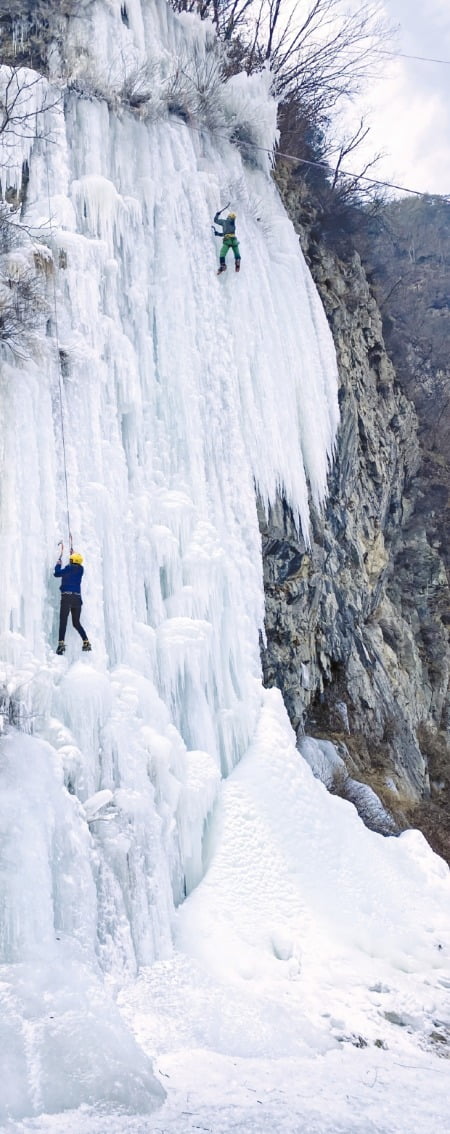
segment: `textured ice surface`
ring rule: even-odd
[[[1,936],[1,1119],[7,1129],[87,1133],[132,1131],[210,1129],[299,1130],[303,1081],[314,1059],[315,1088],[330,1099],[328,1073],[363,1027],[374,1058],[377,1037],[395,1045],[399,1027],[383,1018],[383,1002],[412,1029],[404,1051],[419,1064],[419,1044],[430,1045],[433,1014],[441,1021],[448,960],[448,872],[416,835],[385,842],[362,827],[352,806],[330,798],[297,753],[278,693],[263,694],[258,639],[263,623],[263,588],[255,487],[267,505],[281,488],[308,538],[308,486],[317,504],[323,499],[338,419],[336,364],[326,320],[293,231],[269,177],[267,153],[251,165],[226,138],[232,131],[271,147],[276,113],[267,95],[267,77],[237,78],[220,94],[215,131],[166,113],[165,91],[174,68],[208,50],[209,27],[154,0],[93,0],[71,24],[66,46],[82,87],[87,73],[116,91],[136,64],[152,61],[151,114],[112,110],[106,100],[73,91],[45,114],[42,138],[16,137],[13,156],[1,155],[8,185],[19,184],[24,159],[30,172],[25,220],[51,248],[54,268],[46,273],[48,306],[34,357],[21,366],[4,355],[0,379],[1,496],[0,682],[4,717],[19,725],[0,740]],[[69,625],[66,656],[56,658],[59,594],[52,572],[60,537],[68,543],[62,424],[64,433],[71,530],[85,561],[83,620],[94,649],[86,657]],[[217,280],[212,215],[229,200],[237,214],[243,269]],[[342,1130],[372,1129],[348,1118],[347,1094],[368,1089],[353,1064],[336,1106]],[[160,1115],[148,1116],[163,1095],[149,1062],[156,1054],[163,1084],[173,1092]],[[339,1122],[319,1125],[305,1102],[310,1130],[340,1131]],[[38,83],[31,97],[45,99],[47,86]]]
[[[23,160],[30,166],[25,222],[52,251],[46,268],[47,306],[35,355],[22,366],[4,354],[0,390],[2,451],[0,649],[4,712],[25,730],[2,740],[2,833],[8,865],[2,870],[2,956],[8,981],[3,1002],[10,1062],[2,1115],[33,1114],[100,1100],[138,1110],[159,1097],[146,1056],[138,1054],[110,995],[143,966],[171,956],[175,907],[202,877],[209,856],[207,833],[220,782],[246,751],[258,721],[262,696],[259,651],[264,602],[255,486],[267,504],[282,487],[308,536],[307,478],[316,502],[323,497],[338,417],[336,367],[330,336],[317,295],[268,173],[268,155],[260,151],[255,165],[244,167],[239,151],[225,140],[240,119],[263,147],[273,145],[276,110],[267,93],[268,79],[237,78],[220,92],[222,135],[192,129],[161,106],[168,79],[180,62],[201,67],[212,33],[196,19],[177,20],[163,3],[127,3],[127,22],[119,4],[97,1],[71,22],[65,45],[79,84],[117,91],[132,70],[147,60],[160,95],[144,115],[110,110],[105,99],[65,93],[24,70],[22,101],[38,112],[38,139],[20,130],[10,150],[2,134],[4,182],[20,187]],[[60,537],[68,544],[66,472],[72,537],[85,559],[82,618],[94,650],[85,657],[69,624],[65,657],[56,658],[59,592],[52,573]],[[238,213],[243,265],[242,276],[216,280],[217,245],[210,230],[214,212],[229,199]],[[122,1073],[116,1076],[115,1055],[123,1049]],[[60,1081],[53,1072],[57,1050],[61,1059]]]

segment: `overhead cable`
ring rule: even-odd
[[[311,160],[279,150],[274,150],[250,141],[245,141],[244,146],[266,153],[272,157],[281,157],[298,164],[302,164],[312,167],[321,168],[325,173],[348,177],[356,181],[363,181],[386,188],[390,188],[419,197],[429,196],[442,198],[444,202],[448,200],[448,195],[434,193],[413,189],[388,181],[374,178],[364,174],[358,174],[341,169],[337,167],[333,168],[328,162]],[[180,124],[199,133],[204,133],[203,128],[184,121],[178,120]],[[230,142],[230,137],[217,131],[211,130],[207,131],[214,136]]]
[[[402,52],[392,52],[385,49],[379,49],[379,54],[386,55],[396,58],[402,58],[419,61],[441,64],[450,66],[450,60],[429,57],[425,57],[417,55],[409,54]]]

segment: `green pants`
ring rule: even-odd
[[[233,250],[235,260],[240,260],[240,254],[239,245],[238,241],[236,237],[225,237],[222,245],[220,249],[220,260],[224,261],[229,250],[231,247]]]

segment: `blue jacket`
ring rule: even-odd
[[[60,590],[63,593],[73,593],[81,595],[81,580],[83,575],[84,569],[80,564],[70,563],[63,568],[60,561],[55,564],[54,577],[61,577],[62,579]]]

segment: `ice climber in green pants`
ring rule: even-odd
[[[222,231],[217,233],[214,229],[214,236],[222,236],[222,244],[219,255],[220,259],[218,275],[226,271],[226,256],[231,247],[234,254],[236,272],[240,271],[240,264],[241,260],[239,246],[235,231],[236,213],[230,212],[225,220],[220,219],[220,214],[226,210],[222,209],[217,212],[214,217],[214,224],[221,226]]]

